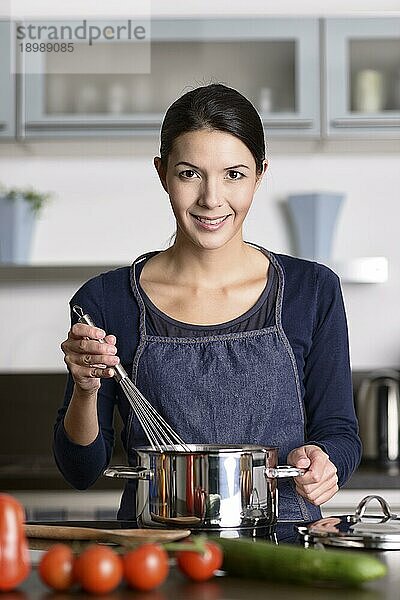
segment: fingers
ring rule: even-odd
[[[89,371],[89,376],[92,378],[109,378],[114,376],[114,370],[110,368],[103,368],[100,366],[92,366]]]
[[[308,468],[305,474],[301,477],[301,481],[299,481],[302,485],[320,482],[322,478],[329,460],[329,457],[322,449],[315,445],[306,445],[295,449],[290,452],[287,458],[289,464],[302,468]]]
[[[306,468],[310,466],[311,462],[310,458],[306,455],[306,447],[302,446],[291,451],[288,456],[287,459],[288,464],[300,468]]]
[[[101,363],[110,366],[114,366],[119,363],[119,359],[116,355],[117,349],[114,345],[104,344],[90,340],[76,340],[72,342],[67,340],[61,346],[65,356],[65,362],[69,365],[72,363],[87,365]]]
[[[68,355],[69,360],[77,364],[84,366],[100,366],[101,368],[105,368],[108,366],[112,367],[117,365],[120,361],[119,357],[112,355],[99,355],[93,354],[84,354]]]
[[[307,472],[303,477],[295,477],[296,489],[299,494],[312,503],[316,505],[320,505],[330,499],[338,490],[338,485],[337,470],[334,464],[328,459],[326,461],[324,470],[317,475],[314,473]]]
[[[113,377],[115,373],[113,367],[119,364],[120,360],[117,355],[116,338],[114,335],[106,335],[102,329],[81,323],[77,323],[72,326],[68,334],[68,338],[61,344],[61,348],[64,354],[64,360],[68,367],[76,384],[83,389],[92,388],[100,385],[99,379]]]
[[[323,480],[324,475],[329,463],[331,464],[327,455],[321,451],[321,454],[317,458],[311,459],[311,463],[308,469],[302,477],[301,475],[301,484],[303,485],[319,483]]]
[[[70,330],[68,338],[61,344],[61,348],[65,355],[71,353],[80,354],[78,353],[97,355],[116,355],[117,349],[115,345],[116,341],[115,336],[111,335],[105,336],[103,341],[99,342],[100,338],[96,339],[88,339],[88,337],[82,337],[75,334]],[[82,325],[87,329],[94,331],[94,329],[86,325]],[[93,362],[106,362],[97,360]],[[87,333],[86,329],[83,333]]]
[[[295,449],[290,452],[287,458],[287,462],[292,465],[298,467],[309,467],[303,476],[295,477],[296,491],[307,500],[316,505],[320,505],[330,499],[338,490],[338,485],[337,470],[334,464],[329,460],[329,456],[318,446],[310,444]]]
[[[326,502],[336,494],[338,490],[337,478],[333,478],[321,484],[316,484],[316,487],[312,491],[307,491],[301,486],[296,485],[296,491],[303,497],[314,505],[318,506]]]
[[[102,355],[100,354],[80,354],[79,353],[65,353],[64,360],[70,370],[81,376],[94,377],[91,370],[95,367],[103,371],[116,366],[120,361],[118,356],[107,354]],[[98,378],[104,375],[97,375]],[[82,367],[86,369],[82,371]],[[77,367],[80,367],[79,371]]]
[[[75,323],[71,328],[69,333],[69,337],[76,339],[82,338],[86,337],[95,340],[103,339],[107,335],[102,329],[81,323]]]

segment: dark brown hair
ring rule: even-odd
[[[166,168],[169,156],[175,140],[181,135],[187,132],[203,129],[218,130],[232,134],[243,142],[251,152],[255,160],[257,174],[260,175],[263,169],[262,163],[265,158],[265,142],[263,125],[259,114],[253,104],[238,91],[222,84],[213,83],[192,90],[186,93],[171,104],[166,112],[162,125],[160,149],[161,163]]]

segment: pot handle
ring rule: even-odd
[[[274,468],[270,467],[265,469],[264,473],[266,477],[271,478],[283,478],[301,476],[306,473],[307,469],[298,468],[288,465],[284,465],[282,466],[278,466]]]
[[[366,510],[368,504],[373,500],[377,500],[381,507],[384,517],[383,522],[393,518],[397,518],[396,514],[392,513],[390,507],[384,498],[378,495],[372,494],[374,495],[369,495],[363,498],[358,505],[355,512],[354,517],[355,521],[361,521],[364,514]]]
[[[116,466],[115,466],[106,469],[102,474],[108,477],[128,479],[143,480],[150,480],[153,476],[153,472],[150,470],[143,467]]]

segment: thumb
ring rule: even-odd
[[[300,447],[295,449],[290,452],[287,458],[287,462],[293,466],[303,468],[310,466],[311,462],[307,455],[304,447]]]

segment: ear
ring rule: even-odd
[[[262,171],[257,177],[254,193],[257,190],[268,168],[268,162],[265,158],[263,162],[263,167]]]
[[[168,193],[168,188],[166,180],[166,172],[161,162],[161,158],[159,157],[154,157],[153,162],[164,190]]]

